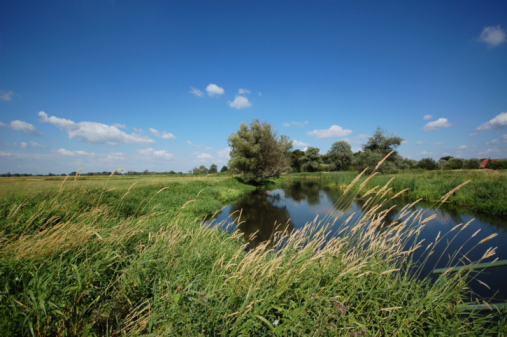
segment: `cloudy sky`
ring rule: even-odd
[[[168,1],[57,0],[53,1],[4,1],[0,13],[0,173],[68,173],[83,168],[83,172],[113,170],[187,171],[199,165],[227,165],[229,151],[227,139],[244,122],[248,123],[255,118],[268,122],[281,134],[288,135],[296,148],[317,147],[325,154],[335,141],[346,140],[357,151],[378,126],[406,140],[399,149],[401,155],[415,159],[445,156],[507,158],[507,1],[501,1],[224,1]]]

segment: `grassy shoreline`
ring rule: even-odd
[[[481,170],[469,170],[409,172],[394,174],[377,175],[373,177],[364,176],[359,179],[357,187],[366,180],[370,179],[364,187],[364,192],[376,187],[380,188],[388,183],[392,194],[401,193],[400,196],[410,201],[421,199],[428,202],[440,203],[444,195],[464,183],[469,182],[446,200],[446,203],[459,206],[466,206],[475,211],[500,216],[507,216],[507,171]],[[292,174],[283,177],[278,181],[282,183],[288,179],[321,178],[330,180],[329,187],[343,189],[351,183],[358,175],[353,172],[335,172],[331,173],[310,173]]]
[[[371,212],[368,218],[343,223],[343,236],[323,245],[324,231],[314,233],[315,223],[289,237],[282,237],[267,246],[247,251],[240,233],[230,235],[204,224],[201,219],[252,189],[232,179],[145,183],[128,186],[112,178],[103,187],[77,186],[30,195],[1,196],[0,212],[0,333],[7,335],[63,336],[68,335],[108,336],[131,335],[225,335],[229,336],[250,335],[298,335],[379,336],[444,334],[451,335],[496,335],[506,331],[505,314],[459,313],[459,306],[466,302],[462,289],[466,284],[467,272],[441,276],[435,283],[417,280],[407,272],[411,267],[410,254],[401,248],[418,234],[412,230],[425,222],[423,215],[417,213],[394,231],[377,231],[383,219]],[[274,249],[283,242],[285,249]]]

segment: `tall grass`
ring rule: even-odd
[[[470,181],[467,185],[447,199],[445,203],[461,206],[465,206],[477,211],[500,216],[507,216],[507,173],[503,171],[479,170],[442,170],[434,171],[406,172],[395,174],[374,175],[366,184],[366,188],[370,189],[376,186],[382,187],[394,177],[396,178],[389,185],[393,194],[404,191],[401,196],[409,200],[421,199],[425,201],[440,203],[442,196],[466,181]],[[320,173],[316,174],[308,173],[290,175],[284,179],[322,178],[332,181],[331,186],[337,188],[345,188],[358,175],[352,172],[334,172],[325,174]],[[361,182],[371,177],[362,177]]]
[[[337,214],[328,214],[292,234],[281,232],[270,241],[248,251],[239,231],[229,235],[201,220],[203,216],[221,207],[223,203],[249,190],[232,179],[219,183],[195,182],[191,184],[156,185],[119,191],[103,189],[71,189],[20,199],[2,199],[0,230],[0,331],[1,335],[78,336],[168,335],[280,336],[284,335],[343,336],[363,335],[374,336],[437,335],[487,335],[506,333],[505,313],[478,314],[474,312],[460,313],[459,306],[467,301],[463,289],[470,274],[467,270],[440,276],[435,282],[417,279],[418,262],[411,259],[414,249],[426,249],[428,243],[419,243],[417,235],[430,216],[419,212],[411,213],[406,207],[389,228],[384,228],[383,214],[379,207],[389,196],[387,187],[371,194],[372,199],[364,216],[344,219]],[[329,227],[340,225],[339,234],[331,236]],[[356,192],[351,188],[344,198],[352,198]]]

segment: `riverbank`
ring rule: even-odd
[[[407,202],[419,199],[439,204],[447,193],[465,183],[461,188],[446,199],[445,203],[468,207],[473,210],[498,216],[507,216],[507,171],[481,170],[438,170],[436,171],[407,172],[396,174],[377,175],[373,177],[365,176],[361,177],[356,185],[357,189],[364,182],[368,180],[362,189],[363,193],[376,187],[379,188],[389,183],[390,192],[392,195],[400,193],[399,197],[404,198]],[[331,173],[305,173],[293,174],[282,177],[278,182],[283,184],[289,179],[321,178],[330,180],[329,186],[333,188],[345,189],[357,176],[355,172],[333,172]]]
[[[9,194],[0,198],[0,334],[5,335],[84,335],[95,336],[142,335],[286,335],[357,335],[379,336],[445,334],[491,335],[505,331],[505,317],[494,313],[486,315],[459,311],[460,306],[467,302],[462,290],[467,276],[464,272],[442,276],[434,283],[418,280],[407,272],[413,263],[402,248],[411,238],[408,228],[416,223],[403,223],[395,232],[375,230],[381,225],[382,217],[376,217],[372,227],[359,219],[353,219],[344,230],[342,237],[322,246],[324,232],[313,233],[311,241],[308,236],[315,224],[284,239],[271,242],[273,249],[283,242],[284,250],[274,250],[262,246],[246,252],[243,238],[237,233],[228,235],[218,229],[206,227],[201,219],[253,189],[232,179],[168,182],[125,184],[113,176],[101,186],[74,186],[66,189],[66,181],[60,188],[31,194]],[[409,220],[424,223],[425,219],[415,216]]]

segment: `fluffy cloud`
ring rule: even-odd
[[[433,116],[429,114],[425,115],[423,118],[424,120],[428,120],[433,118]]]
[[[164,159],[169,160],[174,159],[174,155],[164,150],[159,150],[157,151],[152,148],[148,148],[146,149],[138,150],[138,153],[151,157],[158,159]]]
[[[251,92],[250,90],[242,88],[241,87],[238,91],[238,92],[240,95],[243,94],[250,94]]]
[[[466,149],[469,147],[466,145],[462,145],[457,148],[459,149]]]
[[[425,141],[417,141],[416,143],[417,145],[421,145],[425,143]]]
[[[300,141],[296,140],[295,140],[291,143],[296,147],[306,147],[310,145],[311,144]]]
[[[216,85],[217,84],[210,83],[206,88],[206,90],[209,96],[221,95],[225,92],[223,88]]]
[[[150,132],[155,136],[164,139],[176,139],[176,137],[171,133],[167,133],[169,132],[164,131],[161,133],[157,130],[153,128],[149,128]]]
[[[483,124],[476,129],[479,131],[481,131],[493,129],[499,129],[506,128],[507,126],[507,112],[503,112],[498,115],[489,121]]]
[[[506,144],[507,142],[507,134],[503,134],[499,139],[496,139],[491,142],[494,144]]]
[[[227,163],[230,157],[230,153],[232,149],[229,147],[224,148],[224,149],[217,151],[218,161],[222,163]]]
[[[427,123],[422,129],[426,131],[433,130],[444,128],[449,128],[452,124],[448,122],[448,119],[446,118],[439,118],[438,120]]]
[[[204,92],[198,89],[191,87],[190,91],[189,92],[194,95],[198,97],[204,97]]]
[[[15,120],[8,124],[7,124],[0,122],[0,126],[7,127],[8,127],[14,130],[23,132],[38,136],[40,136],[41,135],[32,124],[28,123],[19,120]]]
[[[229,106],[233,108],[240,109],[245,108],[253,106],[252,105],[246,97],[242,96],[236,95],[234,101],[229,103]]]
[[[333,125],[328,129],[314,130],[306,133],[311,136],[315,136],[318,138],[339,138],[344,137],[351,134],[353,130],[345,129],[345,130],[341,127],[337,125]]]
[[[48,117],[48,116],[44,111],[39,112],[40,120],[43,123],[49,123],[67,132],[70,139],[76,138],[81,141],[89,143],[115,145],[122,143],[147,145],[155,142],[154,140],[148,137],[136,134],[128,134],[122,131],[117,127],[113,125],[108,125],[95,122],[76,122],[66,119],[53,116]]]
[[[12,100],[13,95],[14,95],[13,91],[8,91],[0,90],[0,100],[4,101],[8,101]]]
[[[479,38],[478,37],[478,41],[483,42],[485,42],[488,46],[489,47],[495,47],[504,42],[506,37],[505,33],[501,28],[499,24],[498,26],[494,27],[496,26],[485,27],[482,32]]]

